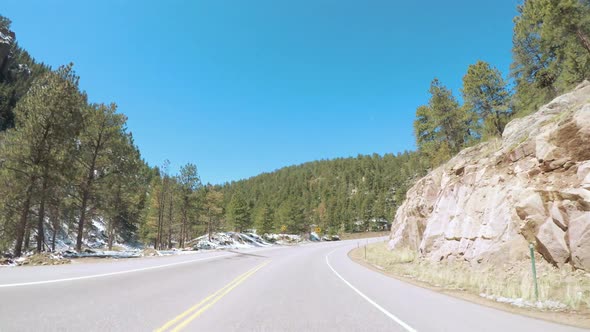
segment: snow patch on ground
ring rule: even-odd
[[[211,235],[211,240],[207,234],[199,237],[188,242],[193,248],[198,250],[219,249],[240,249],[260,247],[267,247],[273,245],[264,239],[256,234],[250,233],[224,232],[219,232]]]
[[[300,235],[288,234],[265,234],[262,236],[252,233],[224,232],[219,232],[212,234],[211,239],[206,235],[201,236],[188,242],[189,245],[198,250],[219,249],[240,249],[272,246],[273,244],[282,245],[291,245],[306,242]]]
[[[87,228],[87,234],[83,240],[83,246],[94,250],[103,249],[108,246],[108,238],[106,230],[106,222],[101,218],[96,218],[91,220],[90,224]],[[77,231],[77,226],[71,227],[65,223],[59,230],[56,239],[56,251],[71,251],[75,250]],[[113,242],[113,246],[121,249],[124,251],[134,251],[142,249],[142,247],[139,243],[133,244],[125,243],[122,238],[117,236]],[[52,235],[49,229],[46,229],[45,239],[51,239]]]
[[[517,307],[524,308],[535,308],[545,310],[563,310],[568,309],[566,305],[562,303],[557,301],[549,300],[533,302],[526,300],[522,298],[510,298],[492,295],[481,293],[480,296],[481,297],[498,302],[503,303],[509,304]]]
[[[213,233],[210,240],[207,234],[186,242],[192,250],[171,249],[167,250],[156,250],[152,248],[129,245],[120,241],[115,241],[114,246],[119,250],[104,250],[108,243],[105,223],[101,218],[92,219],[88,231],[88,237],[83,241],[86,249],[81,252],[75,252],[75,230],[63,227],[56,238],[56,254],[68,259],[85,258],[101,258],[124,259],[151,256],[162,256],[195,254],[198,250],[231,249],[241,249],[267,247],[275,245],[294,245],[309,242],[300,235],[288,234],[265,234],[261,236],[254,233],[222,232]],[[31,256],[34,252],[28,252],[23,257],[16,260],[0,260],[0,266],[14,266],[23,265],[18,260]]]

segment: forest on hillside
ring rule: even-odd
[[[519,15],[515,19],[513,42],[513,61],[509,75],[505,75],[492,65],[480,60],[468,67],[462,78],[463,86],[459,92],[463,102],[437,78],[433,79],[429,88],[430,98],[427,103],[417,108],[414,130],[418,151],[394,155],[370,156],[314,162],[282,169],[274,172],[223,186],[228,211],[241,210],[240,224],[266,231],[285,229],[289,231],[303,231],[307,225],[315,224],[330,232],[371,230],[370,220],[382,218],[392,221],[397,208],[402,202],[410,185],[427,171],[444,163],[463,149],[494,137],[499,137],[510,120],[530,114],[549,101],[590,77],[590,1],[568,0],[529,0],[518,6]]]
[[[310,225],[317,225],[324,231],[331,234],[360,231],[379,230],[382,225],[372,222],[381,219],[392,220],[397,207],[401,204],[410,185],[425,172],[426,166],[417,152],[405,152],[394,155],[360,155],[355,158],[344,158],[311,162],[296,166],[287,167],[271,173],[262,174],[244,181],[233,182],[223,186],[222,191],[227,199],[226,207],[232,223],[240,225],[240,229],[252,227],[262,234],[274,232],[300,233],[308,231]]]
[[[116,103],[92,103],[78,85],[79,78],[71,64],[54,69],[36,61],[18,44],[9,19],[0,15],[0,252],[12,252],[16,257],[27,251],[53,251],[58,234],[75,236],[75,249],[82,250],[95,220],[100,219],[105,225],[110,248],[115,242],[138,242],[157,248],[184,247],[187,241],[208,231],[257,229],[261,232],[280,232],[303,233],[313,224],[330,233],[370,230],[373,220],[386,219],[391,221],[411,184],[430,169],[443,163],[464,148],[501,134],[508,121],[535,111],[538,107],[590,77],[590,0],[525,0],[518,8],[513,37],[513,61],[510,73],[506,75],[485,61],[478,61],[466,68],[460,93],[462,101],[436,77],[430,84],[430,99],[417,109],[414,125],[417,151],[316,161],[222,185],[202,184],[195,164],[183,165],[177,174],[171,174],[169,161],[158,166],[148,165],[143,159],[126,124],[126,116],[118,111]]]

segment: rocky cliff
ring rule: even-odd
[[[585,82],[570,93],[557,98],[532,115],[514,120],[508,124],[501,139],[486,142],[464,150],[447,163],[434,170],[420,180],[408,191],[406,200],[398,210],[392,228],[389,244],[390,249],[408,248],[418,251],[422,257],[433,260],[465,260],[473,264],[484,263],[495,264],[527,259],[529,243],[533,243],[537,251],[549,262],[560,267],[567,264],[590,272],[590,82]]]

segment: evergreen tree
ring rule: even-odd
[[[212,185],[208,184],[204,189],[205,197],[204,196],[203,208],[204,218],[207,225],[207,233],[210,241],[212,234],[222,228],[223,205],[223,199],[224,195],[219,189]]]
[[[76,157],[78,171],[78,188],[77,192],[80,205],[76,245],[76,250],[81,252],[84,231],[88,218],[89,208],[96,203],[95,191],[97,190],[97,183],[114,173],[110,172],[119,157],[116,153],[120,144],[124,144],[124,134],[126,119],[124,115],[116,113],[116,105],[94,104],[84,108],[83,130],[80,135]]]
[[[15,121],[14,109],[19,100],[25,95],[31,86],[34,80],[48,72],[49,68],[42,64],[36,63],[34,59],[24,50],[18,46],[13,33],[10,29],[11,21],[7,18],[0,15],[0,31],[5,37],[9,39],[10,47],[10,55],[4,59],[0,59],[0,64],[2,67],[0,71],[0,131],[14,127]]]
[[[233,225],[236,231],[242,232],[250,227],[252,223],[251,218],[250,208],[247,202],[243,197],[242,193],[238,192],[233,195],[227,209],[226,214],[226,220]]]
[[[511,116],[510,104],[510,96],[507,84],[503,79],[501,73],[497,69],[492,67],[487,63],[479,60],[476,64],[470,65],[466,74],[463,78],[463,86],[462,90],[463,98],[468,114],[472,119],[471,123],[475,124],[474,133],[476,137],[487,136],[501,136],[505,126],[508,122]]]
[[[8,171],[3,174],[10,177],[11,181],[19,192],[12,196],[18,200],[19,220],[15,227],[15,256],[21,256],[24,244],[28,242],[29,217],[32,205],[38,200],[37,251],[43,250],[44,234],[45,205],[51,188],[58,184],[61,177],[60,170],[65,168],[63,164],[67,157],[80,127],[80,109],[85,99],[78,91],[78,78],[69,65],[44,75],[35,81],[27,95],[21,100],[15,110],[17,127],[6,134],[2,147],[5,160],[3,167]]]
[[[444,86],[436,79],[434,79],[429,90],[431,97],[428,105],[418,107],[414,124],[414,130],[419,150],[431,161],[433,166],[436,166],[447,160],[466,146],[473,137],[469,134],[470,121],[464,109],[459,104],[453,95],[451,91]]]
[[[281,205],[278,211],[279,221],[283,229],[292,234],[298,234],[303,233],[309,231],[308,225],[305,220],[302,207],[298,205],[294,199],[288,199]]]
[[[196,210],[197,197],[196,192],[202,187],[201,182],[195,165],[190,163],[181,167],[179,177],[178,175],[178,180],[180,188],[181,200],[181,228],[179,244],[180,248],[183,248],[188,236],[191,216],[192,216],[192,212]]]
[[[108,247],[111,251],[115,240],[119,236],[127,242],[131,242],[143,216],[142,211],[145,206],[148,176],[145,169],[147,166],[141,161],[139,152],[134,145],[130,135],[122,135],[112,145],[112,163],[107,172],[97,186],[95,203],[106,224],[106,230],[108,238]]]
[[[269,203],[265,203],[258,211],[255,220],[255,226],[259,234],[268,234],[274,232],[274,212]]]
[[[153,243],[154,249],[159,249],[160,227],[162,213],[161,210],[162,206],[160,203],[162,187],[162,181],[159,168],[155,166],[154,173],[149,184],[148,195],[145,214],[145,222],[142,223],[140,227],[140,232],[142,240],[146,243]]]
[[[512,76],[517,84],[514,98],[515,108],[520,115],[525,115],[537,110],[543,104],[590,76],[590,3],[586,0],[525,0],[523,4],[518,6],[519,15],[515,20],[513,40],[513,53]]]
[[[0,16],[0,29],[5,30],[9,30],[12,23],[10,19],[1,15]]]

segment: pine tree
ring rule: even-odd
[[[116,105],[94,104],[84,108],[83,130],[80,135],[76,157],[78,172],[78,197],[80,204],[76,245],[76,250],[81,252],[85,225],[88,220],[89,209],[95,200],[96,183],[111,174],[110,170],[115,163],[118,156],[113,152],[117,151],[116,144],[122,144],[126,119],[124,115],[116,113]]]
[[[162,208],[160,203],[162,187],[162,180],[160,175],[159,168],[155,167],[154,170],[154,174],[149,184],[148,195],[145,216],[145,222],[140,227],[141,238],[143,239],[144,243],[153,243],[154,249],[159,249],[160,230],[161,216],[162,213],[160,209]]]
[[[131,241],[134,232],[139,225],[147,189],[148,178],[144,168],[146,167],[141,160],[139,152],[133,144],[131,135],[122,134],[111,143],[112,163],[101,180],[97,185],[95,203],[101,215],[106,222],[106,228],[108,239],[108,247],[110,251],[117,236],[121,236],[124,240]]]
[[[256,216],[255,221],[255,225],[259,234],[268,234],[273,232],[275,228],[274,221],[274,212],[269,203],[265,203],[259,210]]]
[[[38,64],[26,51],[19,47],[16,41],[14,32],[10,30],[11,20],[0,15],[0,32],[11,39],[9,42],[11,48],[9,56],[0,60],[3,61],[0,73],[0,132],[15,126],[15,118],[14,109],[16,105],[27,92],[35,80],[49,71],[48,67],[42,64]]]
[[[429,90],[431,96],[428,105],[418,107],[414,124],[414,130],[419,150],[431,161],[434,167],[449,159],[453,155],[457,153],[473,139],[469,132],[470,120],[465,111],[459,104],[453,95],[451,91],[444,86],[436,79],[434,79]]]
[[[472,119],[471,123],[475,124],[474,133],[476,137],[487,136],[501,136],[505,126],[508,122],[512,114],[510,107],[510,96],[507,84],[503,79],[499,70],[482,61],[478,61],[475,65],[470,65],[466,74],[463,78],[463,86],[462,90],[463,98],[468,115]]]
[[[239,232],[242,232],[250,227],[252,223],[251,218],[250,208],[248,204],[244,198],[242,192],[236,192],[232,197],[227,209],[226,214],[226,219],[229,223],[233,225],[235,230]]]
[[[9,30],[12,23],[10,19],[1,15],[0,16],[0,29],[5,30]]]
[[[534,111],[560,93],[568,90],[577,83],[590,76],[590,3],[586,0],[527,0],[518,7],[519,16],[515,18],[513,41],[513,63],[511,67],[511,74],[516,83],[514,101],[517,112],[521,115],[525,115]]]
[[[301,207],[292,197],[283,203],[279,209],[278,213],[279,217],[279,221],[282,227],[286,228],[287,232],[294,234],[299,234],[307,232],[309,225],[306,223],[305,216]]]
[[[70,66],[61,67],[55,72],[47,73],[35,81],[27,95],[20,101],[15,110],[16,118],[16,128],[8,133],[2,147],[5,160],[3,167],[8,171],[7,175],[13,178],[13,182],[20,184],[14,188],[21,188],[17,194],[19,204],[18,211],[20,216],[15,228],[15,256],[21,256],[23,248],[23,244],[28,243],[27,229],[31,228],[29,221],[30,211],[33,204],[38,201],[37,244],[37,251],[42,251],[45,233],[44,229],[45,207],[50,189],[58,184],[61,178],[60,170],[64,169],[64,164],[75,141],[71,138],[76,136],[80,126],[80,109],[84,102],[84,96],[79,93],[78,86],[78,78]]]
[[[223,205],[223,199],[224,195],[219,189],[212,185],[208,184],[204,189],[205,194],[203,206],[204,219],[207,224],[207,232],[209,240],[211,240],[212,234],[222,228]]]
[[[202,186],[197,170],[197,167],[193,164],[189,163],[182,167],[181,166],[179,177],[178,175],[178,180],[180,188],[181,200],[181,228],[179,244],[180,248],[183,248],[189,232],[189,220],[191,217],[191,212],[197,209],[196,205],[197,199],[196,193]]]

